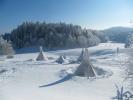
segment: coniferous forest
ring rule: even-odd
[[[102,32],[94,30],[90,30],[81,28],[81,26],[77,25],[62,23],[48,23],[42,22],[44,23],[36,22],[37,23],[29,22],[24,22],[15,29],[14,28],[11,32],[11,34],[6,34],[2,37],[7,40],[11,40],[14,47],[17,48],[31,47],[36,46],[42,45],[43,46],[46,48],[68,48],[83,47],[87,47],[96,45],[100,43],[101,42],[106,42],[107,40],[107,39]]]

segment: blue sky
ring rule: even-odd
[[[38,21],[43,22],[41,21],[52,22],[63,22],[76,24],[80,25],[84,28],[101,29],[103,29],[114,26],[130,26],[129,22],[133,17],[133,0],[0,0],[0,31],[1,33],[5,32],[9,32],[14,28],[15,28],[23,22],[26,21],[34,21],[34,22]]]

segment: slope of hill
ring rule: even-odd
[[[126,40],[128,35],[133,34],[133,28],[125,27],[114,27],[101,31],[104,32],[107,37],[109,37],[109,40],[112,41],[123,43],[125,43]]]

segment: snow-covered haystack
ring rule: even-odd
[[[67,59],[63,56],[61,56],[55,61],[60,64],[67,63],[68,63]]]
[[[83,54],[85,50],[84,49],[83,47],[82,50],[78,58],[76,59],[73,58],[69,60],[69,62],[70,64],[79,63],[81,62],[83,58]]]
[[[43,55],[43,50],[41,45],[40,47],[40,51],[38,57],[35,59],[38,61],[45,61],[49,59],[47,57]]]
[[[84,48],[82,48],[82,51],[80,55],[77,60],[79,62],[81,62],[83,58]]]
[[[89,77],[87,78],[92,77],[96,77],[96,74],[92,64],[91,63],[89,59],[89,53],[87,48],[84,49],[86,50],[84,50],[82,59],[81,63],[77,69],[76,68],[75,75],[80,76]]]

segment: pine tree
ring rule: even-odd
[[[12,30],[11,34],[9,35],[4,35],[4,36],[7,40],[8,38],[11,39],[12,42],[14,47],[16,48],[20,48],[33,46],[37,46],[41,45],[46,47],[47,48],[62,48],[66,47],[68,48],[81,47],[85,47],[97,45],[100,41],[100,39],[104,40],[104,36],[101,36],[101,34],[98,34],[97,31],[93,31],[85,29],[82,29],[80,26],[76,25],[61,23],[45,23],[35,22],[37,23],[30,22],[26,22],[24,23],[16,28],[17,29]],[[103,38],[98,38],[101,37]]]

